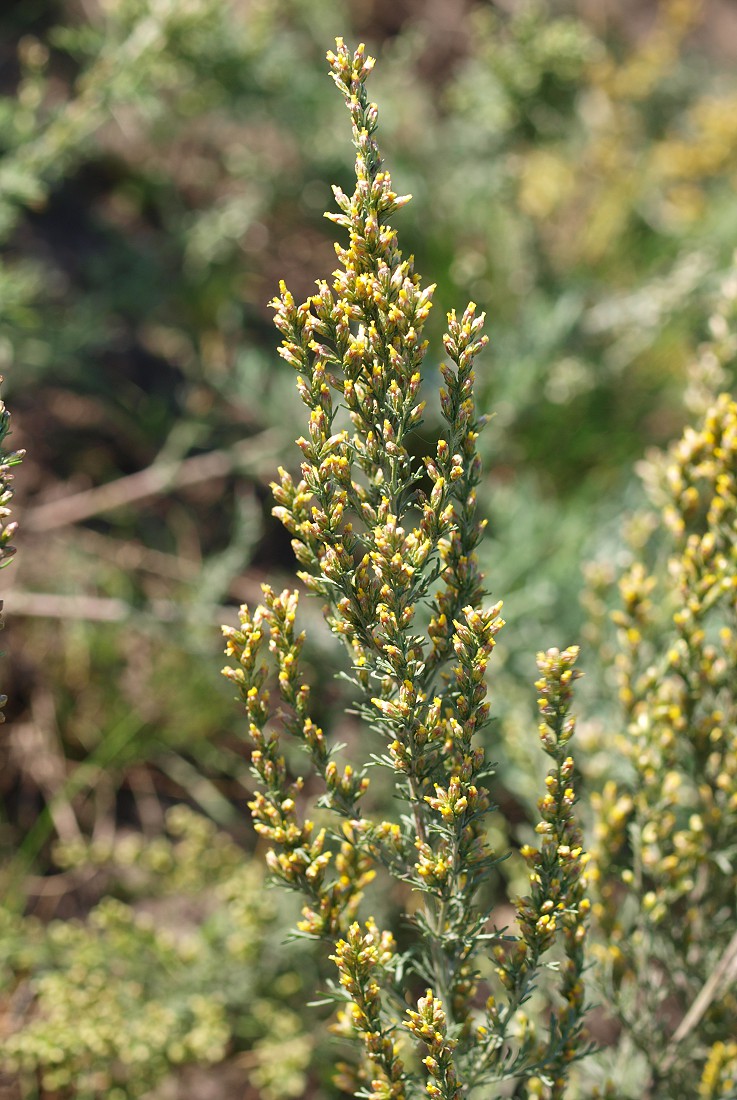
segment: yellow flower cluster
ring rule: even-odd
[[[345,939],[339,940],[332,958],[338,968],[340,984],[349,996],[352,1004],[350,1015],[352,1026],[363,1041],[369,1060],[380,1075],[372,1081],[370,1095],[378,1100],[406,1100],[404,1067],[395,1041],[392,1037],[393,1026],[386,1023],[382,1002],[380,986],[376,979],[376,972],[388,968],[397,950],[391,933],[380,932],[373,920],[366,923],[366,931],[362,932],[359,923],[352,923]]]
[[[737,1043],[733,1041],[727,1042],[718,1041],[712,1046],[700,1081],[698,1094],[699,1100],[716,1100],[733,1096],[737,1087]]]
[[[408,1010],[408,1029],[412,1035],[423,1043],[429,1053],[421,1060],[433,1079],[426,1084],[425,1091],[434,1100],[461,1100],[463,1092],[455,1070],[453,1054],[458,1042],[448,1037],[446,1015],[441,1001],[434,996],[432,990],[428,989],[424,997],[419,998],[416,1010]]]
[[[258,663],[266,635],[277,667],[281,700],[292,709],[284,720],[287,730],[306,744],[314,765],[325,781],[330,805],[348,815],[356,813],[357,802],[369,786],[366,778],[357,776],[348,764],[341,771],[331,757],[322,731],[308,715],[309,686],[301,682],[299,657],[305,636],[295,634],[294,626],[299,594],[286,590],[277,596],[266,584],[263,588],[265,603],[251,616],[246,606],[240,609],[240,629],[223,628],[227,640],[226,653],[238,663],[235,667],[228,666],[223,673],[239,687],[249,720],[249,734],[254,747],[251,754],[252,765],[263,786],[249,803],[256,831],[272,843],[266,859],[271,870],[281,881],[304,892],[310,900],[303,910],[300,930],[308,934],[333,936],[343,928],[356,909],[364,886],[373,879],[372,861],[366,852],[359,854],[354,843],[355,831],[347,826],[334,862],[338,877],[327,883],[326,873],[334,853],[326,848],[326,829],[316,831],[311,819],[300,820],[297,804],[303,779],[289,783],[278,735],[267,731],[270,714],[270,692],[266,689],[267,665]]]

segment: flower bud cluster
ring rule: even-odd
[[[440,393],[442,414],[448,425],[449,441],[439,440],[436,463],[427,465],[431,479],[436,469],[449,489],[452,506],[453,525],[447,537],[442,538],[440,545],[443,587],[437,595],[429,631],[434,646],[427,662],[430,670],[443,664],[452,644],[452,625],[464,606],[477,604],[484,590],[475,551],[487,522],[477,519],[477,488],[482,472],[476,444],[483,419],[476,419],[473,399],[474,377],[473,360],[485,343],[485,337],[479,336],[484,316],[476,317],[474,303],[470,303],[459,322],[454,311],[449,314],[449,328],[444,340],[445,350],[457,368],[442,367],[445,386]]]
[[[346,815],[357,813],[357,803],[369,785],[366,778],[355,774],[350,765],[339,769],[326,746],[324,735],[308,715],[309,688],[301,679],[299,658],[305,636],[295,634],[294,627],[299,594],[286,590],[277,596],[268,585],[263,585],[264,603],[252,616],[245,604],[240,611],[240,629],[224,627],[226,654],[238,664],[224,668],[224,675],[238,686],[248,717],[253,771],[261,785],[249,803],[256,831],[271,843],[266,862],[280,881],[305,893],[310,900],[304,908],[299,930],[312,935],[334,935],[354,912],[364,886],[373,878],[372,862],[367,853],[358,854],[353,843],[353,832],[349,829],[344,833],[336,860],[337,878],[331,883],[325,878],[334,853],[326,847],[327,831],[323,828],[316,832],[313,821],[299,818],[298,805],[303,779],[289,783],[278,731],[267,728],[271,717],[270,694],[265,684],[269,671],[260,654],[268,634],[268,647],[276,662],[280,698],[291,710],[282,714],[282,722],[287,731],[305,743],[315,767],[326,783],[328,804]]]
[[[444,782],[433,782],[434,794],[426,794],[423,799],[434,812],[429,821],[427,835],[418,835],[415,843],[419,853],[416,868],[419,881],[435,892],[439,898],[451,903],[451,909],[459,916],[471,906],[480,873],[488,867],[490,856],[481,819],[489,807],[489,797],[477,781],[484,764],[483,751],[473,746],[473,736],[485,723],[488,713],[485,673],[498,634],[505,622],[500,615],[501,603],[486,611],[480,611],[468,606],[463,609],[463,620],[454,622],[452,645],[456,660],[446,697],[445,718],[440,727],[443,738],[441,763],[445,775]]]
[[[369,920],[363,933],[359,924],[354,922],[348,930],[347,936],[336,944],[335,954],[331,956],[338,970],[340,986],[346,991],[351,1002],[350,1020],[354,1031],[361,1037],[369,1060],[379,1076],[371,1082],[370,1096],[380,1100],[406,1100],[404,1067],[392,1034],[394,1027],[386,1022],[386,1015],[382,1003],[381,989],[377,977],[390,966],[396,952],[396,945],[390,933],[379,931],[374,921]]]
[[[434,1100],[461,1100],[463,1093],[454,1065],[454,1051],[457,1045],[457,1041],[448,1037],[446,1015],[440,1000],[428,989],[424,997],[420,998],[417,1004],[417,1010],[407,1010],[408,1021],[406,1025],[411,1034],[423,1043],[429,1053],[422,1060],[432,1079],[426,1085],[426,1094]]]

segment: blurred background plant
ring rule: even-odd
[[[5,1071],[16,1078],[22,1096],[139,1097],[165,1081],[164,1096],[199,1095],[195,1067],[204,1068],[226,1087],[249,1080],[256,1096],[270,1097],[304,1096],[311,1050],[301,1019],[285,1002],[301,997],[311,970],[271,934],[284,906],[284,897],[264,891],[263,875],[255,861],[244,861],[242,849],[205,818],[179,805],[167,813],[166,828],[152,841],[131,830],[108,840],[59,845],[54,856],[61,873],[88,883],[97,878],[97,891],[106,894],[83,920],[57,920],[47,923],[6,910],[2,913],[3,979],[12,988],[2,1058]],[[232,1064],[223,1070],[229,1052]]]
[[[17,530],[17,521],[9,519],[13,512],[10,506],[13,494],[13,468],[19,465],[23,457],[23,451],[10,451],[5,449],[5,441],[10,433],[10,415],[3,402],[0,398],[0,568],[7,567],[16,552],[11,542]],[[5,721],[3,709],[7,701],[7,696],[0,693],[0,722]],[[4,624],[2,614],[2,602],[0,599],[0,630]],[[3,380],[0,375],[0,385]]]
[[[711,339],[703,343],[690,371],[689,403],[697,417],[666,451],[652,451],[638,467],[650,504],[628,521],[628,559],[619,570],[593,562],[589,568],[590,639],[593,643],[598,620],[601,667],[614,668],[620,706],[600,709],[599,760],[608,762],[603,784],[590,796],[595,815],[591,877],[595,887],[594,916],[601,935],[595,951],[599,986],[619,1026],[616,1080],[621,1095],[725,1097],[734,1095],[737,1048],[733,1042],[734,976],[737,971],[734,871],[737,800],[737,754],[735,750],[735,669],[737,502],[737,404],[722,388],[737,356],[737,271],[726,278],[710,326]],[[615,579],[618,597],[608,630],[601,615]]]
[[[114,873],[91,873],[93,851],[112,852],[131,831],[147,846],[163,835],[169,807],[185,803],[249,850],[243,806],[251,790],[234,707],[219,682],[217,625],[225,608],[257,595],[259,580],[292,570],[290,545],[270,516],[269,483],[277,458],[292,464],[301,408],[289,369],[279,367],[267,304],[282,276],[300,298],[333,269],[329,182],[349,186],[353,162],[323,57],[338,33],[381,56],[373,93],[382,105],[383,146],[398,189],[416,196],[399,221],[405,248],[437,282],[438,324],[446,304],[473,298],[490,312],[492,344],[478,371],[478,403],[496,415],[481,441],[487,474],[479,496],[491,521],[483,565],[494,597],[504,597],[508,626],[498,648],[495,691],[497,799],[525,842],[540,778],[530,689],[536,649],[577,639],[584,623],[578,599],[583,560],[626,561],[621,515],[641,499],[630,470],[647,446],[667,444],[685,422],[684,391],[694,392],[687,368],[737,241],[737,27],[732,4],[691,0],[606,4],[549,0],[515,3],[301,0],[25,0],[4,5],[0,20],[0,361],[15,419],[13,444],[30,452],[16,483],[23,552],[6,579],[8,719],[1,745],[4,953],[10,959],[0,1034],[20,1033],[16,1068],[5,1066],[9,1095],[107,1095],[93,1053],[75,1054],[59,1021],[44,1049],[33,1020],[54,1021],[54,974],[107,971],[109,936],[124,940],[119,974],[140,982],[133,943],[178,923],[167,911],[141,932],[136,915],[153,881],[132,898]],[[217,993],[218,973],[203,962],[191,976],[157,938],[150,999],[162,1008],[202,995],[210,1006],[208,1046],[258,1095],[290,1095],[288,1084],[262,1084],[248,1057],[265,1033],[254,1005],[275,983],[264,952],[248,956],[241,993]],[[322,720],[346,740],[353,729],[342,713],[329,640],[316,609],[307,660],[320,671]],[[164,1063],[152,1057],[113,1082],[127,1096],[168,1087]],[[611,675],[583,651],[589,697],[611,693]],[[305,1094],[330,1095],[315,1053],[303,1063]],[[195,1018],[177,1008],[169,1039],[187,1051]],[[93,939],[83,945],[52,923],[52,919],[85,921]],[[510,858],[503,871],[510,890],[518,887],[523,861]],[[42,1077],[61,1065],[88,1090]],[[440,410],[429,408],[424,431],[433,450]],[[125,937],[115,931],[123,919],[104,897],[129,905]],[[210,935],[200,914],[189,931],[200,943]],[[721,387],[732,386],[733,360],[725,357]],[[282,988],[285,1009],[300,995]],[[213,912],[228,908],[216,890]]]

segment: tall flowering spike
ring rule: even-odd
[[[364,816],[367,759],[339,765],[330,741],[311,717],[310,690],[301,670],[303,636],[296,630],[297,592],[265,590],[261,608],[241,610],[241,628],[225,630],[233,666],[225,672],[238,686],[248,715],[257,790],[250,804],[256,828],[270,844],[269,862],[277,879],[307,896],[299,931],[332,940],[339,981],[332,986],[340,1034],[358,1041],[362,1065],[338,1069],[342,1088],[376,1098],[427,1096],[455,1100],[510,1076],[526,1082],[544,1067],[562,1078],[579,1036],[581,945],[576,869],[583,864],[574,828],[556,802],[561,844],[541,853],[550,894],[571,907],[558,915],[570,961],[559,985],[565,1009],[555,1005],[549,1051],[514,1033],[515,1013],[538,977],[550,937],[519,941],[524,977],[512,977],[507,1006],[488,1011],[481,1025],[482,959],[489,940],[509,941],[489,928],[492,915],[479,899],[490,869],[502,857],[488,848],[489,774],[481,737],[488,723],[487,668],[503,621],[500,601],[487,609],[475,550],[483,532],[475,497],[482,472],[476,446],[483,423],[474,403],[474,362],[486,343],[483,316],[472,302],[460,316],[449,312],[440,397],[443,428],[432,455],[414,460],[424,408],[420,396],[424,324],[431,309],[434,286],[424,288],[387,219],[410,198],[396,196],[376,143],[378,112],[365,91],[373,61],[360,46],[352,55],[340,39],[327,59],[350,114],[356,153],[354,193],[334,189],[338,212],[328,215],[348,236],[336,249],[339,267],[300,305],[283,283],[273,303],[283,359],[293,368],[308,424],[297,443],[301,456],[299,474],[280,467],[274,490],[276,516],[290,533],[304,586],[322,599],[328,624],[347,650],[358,715],[374,740],[365,757],[392,773],[391,820]],[[401,922],[407,950],[399,956],[390,934],[356,920],[362,897],[378,868],[415,896]],[[284,734],[300,741],[323,788],[320,830],[305,813],[302,781],[288,781],[282,744]],[[407,1016],[404,1008],[420,981],[429,991]],[[561,777],[570,763],[560,758]]]
[[[583,849],[583,836],[573,810],[576,795],[573,776],[574,764],[567,747],[575,729],[575,720],[570,713],[574,682],[581,674],[575,668],[579,648],[574,646],[562,651],[551,649],[536,658],[541,677],[536,683],[542,720],[539,729],[543,749],[555,762],[546,779],[546,793],[539,803],[541,818],[536,830],[541,837],[538,853],[524,852],[531,869],[531,903],[536,918],[534,929],[528,919],[528,907],[525,901],[518,903],[520,926],[529,930],[528,946],[534,951],[539,937],[543,939],[559,930],[563,941],[564,960],[560,968],[559,993],[563,1003],[553,1011],[547,1068],[552,1079],[551,1100],[562,1100],[570,1063],[586,1049],[582,1041],[585,1010],[583,976],[586,962],[585,947],[590,902],[586,894],[588,882],[584,872],[589,856]]]
[[[374,64],[361,47],[352,56],[339,39],[336,52],[329,54],[332,76],[349,106],[356,152],[356,185],[352,197],[335,190],[340,213],[327,215],[349,232],[349,247],[335,246],[341,266],[333,274],[332,286],[318,280],[318,292],[299,307],[285,286],[274,303],[276,324],[284,338],[280,354],[298,371],[298,389],[309,410],[309,433],[298,441],[303,453],[302,478],[297,486],[284,470],[276,487],[277,515],[293,536],[296,556],[306,568],[304,579],[311,589],[328,601],[330,626],[342,637],[368,675],[383,668],[404,680],[424,673],[427,643],[436,648],[435,638],[410,637],[418,602],[430,599],[430,582],[442,556],[447,590],[436,596],[443,657],[448,656],[453,618],[480,594],[471,556],[477,531],[466,513],[473,510],[479,466],[474,447],[478,426],[473,415],[471,363],[486,341],[480,335],[482,320],[470,306],[459,323],[452,314],[447,344],[457,369],[444,368],[451,393],[445,413],[450,437],[425,464],[435,487],[428,500],[415,487],[425,470],[413,462],[407,447],[408,435],[422,423],[421,369],[426,347],[421,335],[435,287],[422,288],[411,259],[403,259],[395,232],[384,220],[410,199],[394,194],[389,173],[383,170],[376,140],[377,108],[368,98],[364,82]],[[419,525],[407,530],[403,516],[419,506],[423,515]],[[423,676],[429,684],[434,668],[427,668]]]
[[[10,416],[3,401],[0,398],[0,570],[9,564],[15,552],[12,542],[18,527],[16,522],[10,520],[11,513],[10,504],[13,494],[12,484],[14,467],[20,464],[24,455],[24,451],[9,452],[4,449],[4,442],[9,432]],[[8,697],[0,693],[0,723],[5,722],[4,709]],[[0,630],[3,626],[2,611],[2,600],[0,600]],[[0,385],[3,379],[0,375]]]

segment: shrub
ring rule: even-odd
[[[287,1005],[301,992],[293,951],[279,945],[278,929],[283,922],[275,894],[265,893],[261,868],[244,859],[242,849],[204,818],[179,805],[168,813],[165,834],[149,840],[136,833],[119,836],[114,843],[81,841],[61,847],[55,856],[68,875],[84,880],[95,874],[106,879],[107,894],[86,917],[49,922],[0,909],[0,979],[11,997],[0,1058],[0,1070],[18,1082],[25,1095],[74,1097],[78,1100],[135,1100],[192,1065],[212,1068],[228,1058],[240,1058],[244,1074],[265,1100],[303,1096],[313,1047],[298,1015]]]

